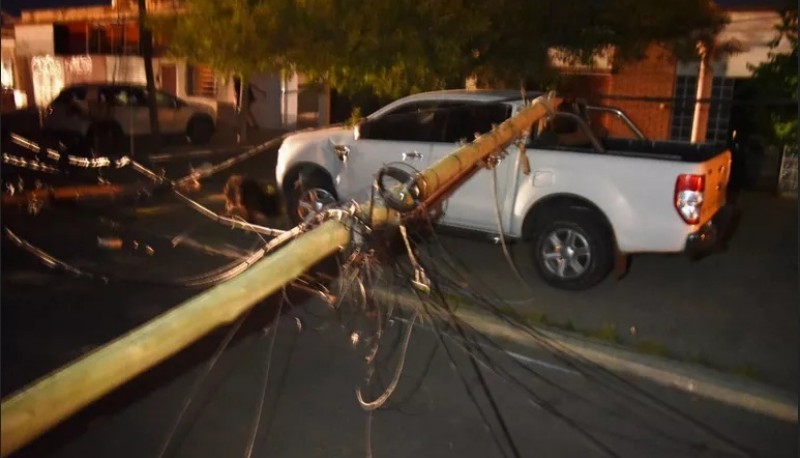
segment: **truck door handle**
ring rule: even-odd
[[[423,156],[422,154],[414,150],[415,151],[411,151],[402,153],[402,159],[403,161],[410,160],[417,160],[422,158]]]

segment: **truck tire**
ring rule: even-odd
[[[303,221],[310,212],[320,210],[325,206],[336,202],[337,198],[335,188],[330,177],[320,170],[301,170],[287,175],[283,190],[286,209],[292,223],[297,224]]]
[[[530,237],[532,260],[541,278],[550,285],[564,290],[582,290],[590,288],[605,278],[613,267],[613,244],[611,232],[599,216],[593,214],[591,210],[579,208],[559,208],[552,211],[547,218],[535,226]]]
[[[208,116],[202,115],[192,117],[187,125],[186,132],[187,137],[190,142],[195,145],[199,145],[208,143],[212,137],[214,132],[214,125],[213,120]]]
[[[113,156],[118,155],[124,138],[124,134],[120,126],[114,122],[101,122],[91,126],[85,137],[86,153],[93,157]]]

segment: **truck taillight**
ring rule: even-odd
[[[689,224],[695,224],[699,223],[701,210],[704,200],[705,182],[705,175],[680,174],[676,181],[674,199],[676,209],[685,222]]]

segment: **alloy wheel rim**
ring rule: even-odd
[[[336,200],[330,192],[321,188],[313,188],[303,191],[298,200],[297,210],[297,214],[302,221],[311,214],[315,214],[320,212],[327,206],[336,202]]]
[[[562,279],[574,279],[585,273],[589,266],[592,258],[591,247],[586,237],[575,229],[561,228],[553,231],[548,234],[540,251],[541,258],[546,269],[552,274]]]

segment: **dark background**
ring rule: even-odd
[[[69,7],[92,5],[110,5],[112,0],[3,0],[1,4],[4,12],[18,16],[21,9],[29,10],[34,9]]]

